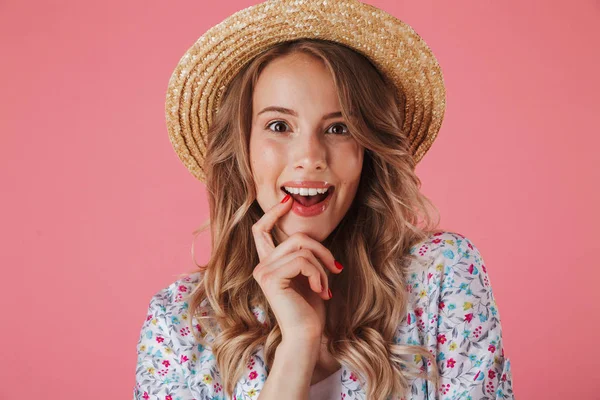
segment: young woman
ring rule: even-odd
[[[173,146],[190,171],[207,186],[213,249],[208,263],[153,295],[140,337],[134,398],[139,399],[426,399],[513,399],[509,358],[504,356],[500,319],[484,263],[474,243],[460,234],[437,229],[436,209],[422,193],[414,168],[438,133],[445,105],[441,72],[426,45],[406,24],[373,7],[354,1],[271,1],[240,11],[210,30],[184,55],[170,82],[167,104],[167,120]]]

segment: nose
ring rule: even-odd
[[[327,167],[327,150],[326,146],[318,135],[314,134],[300,134],[296,139],[292,145],[294,148],[294,158],[293,156],[294,169],[303,169],[306,171],[324,171]]]

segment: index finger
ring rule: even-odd
[[[252,230],[259,258],[261,261],[269,255],[275,246],[271,235],[271,231],[274,227],[278,219],[290,210],[294,200],[288,193],[282,200],[282,201],[271,208],[252,226]]]

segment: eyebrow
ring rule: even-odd
[[[275,106],[269,106],[260,111],[257,115],[257,116],[269,111],[281,113],[291,115],[298,118],[298,114],[294,110],[283,107]],[[336,112],[333,112],[323,116],[322,120],[330,119],[331,118],[342,117],[342,113],[340,111]]]

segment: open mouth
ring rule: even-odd
[[[320,203],[324,201],[334,193],[335,187],[331,186],[326,189],[303,188],[287,187],[281,187],[281,190],[293,197],[295,201],[304,207],[310,207]]]

